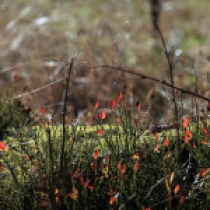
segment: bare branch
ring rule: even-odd
[[[25,96],[33,94],[49,87],[64,80],[65,79],[67,78],[65,77],[63,77],[53,82],[51,82],[51,83],[40,87],[29,92],[18,95],[12,98],[12,99],[16,99],[21,98]]]
[[[171,88],[173,88],[178,91],[185,94],[194,96],[198,98],[203,99],[205,101],[210,102],[210,98],[208,98],[204,96],[194,92],[187,90],[181,88],[176,86],[169,83],[164,80],[156,79],[158,78],[148,76],[144,74],[135,72],[128,69],[123,68],[121,67],[105,65],[101,65],[103,66],[91,66],[87,68],[106,68],[113,69],[113,70],[125,72],[125,73],[140,77],[140,78],[152,81],[156,83],[159,83]]]

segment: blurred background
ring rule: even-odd
[[[65,86],[65,77],[67,73],[67,67],[72,57],[77,56],[71,78],[70,91],[68,101],[68,111],[69,121],[73,123],[76,118],[80,118],[85,124],[93,124],[94,107],[95,101],[100,101],[100,108],[106,108],[108,101],[122,91],[126,99],[126,104],[134,108],[137,101],[142,103],[142,109],[146,110],[148,106],[152,106],[152,118],[158,118],[158,122],[168,122],[172,105],[170,100],[171,90],[165,87],[109,69],[96,68],[88,69],[89,66],[107,65],[118,66],[171,82],[167,63],[159,36],[153,27],[151,12],[151,1],[147,0],[44,0],[1,0],[0,5],[0,94],[1,98],[18,96],[24,105],[30,107],[35,111],[45,107],[49,115],[59,121],[61,115]],[[174,67],[174,77],[175,85],[209,97],[210,38],[208,31],[210,24],[210,6],[208,0],[197,1],[193,0],[162,0],[158,2],[161,9],[158,15],[158,22],[165,39],[168,50],[173,57]],[[180,100],[187,114],[193,112],[193,101],[191,97],[179,94]]]

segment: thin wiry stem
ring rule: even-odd
[[[49,195],[50,205],[51,209],[54,209],[55,200],[54,199],[54,183],[55,179],[54,181],[53,168],[53,162],[54,164],[53,155],[53,151],[51,135],[51,131],[49,128],[47,131],[48,137],[48,141],[49,157],[49,168],[50,172],[49,185]]]
[[[118,71],[122,71],[128,74],[134,75],[146,80],[152,81],[156,83],[162,84],[168,87],[172,88],[172,87],[176,90],[184,94],[191,95],[201,99],[205,101],[210,102],[210,98],[208,98],[204,96],[199,94],[192,91],[186,90],[177,86],[173,85],[169,83],[164,80],[156,79],[158,78],[148,76],[144,74],[135,72],[128,69],[116,66],[104,65],[100,66],[91,66],[87,68],[107,68],[112,69]]]
[[[0,70],[0,74],[2,74],[9,71],[13,70],[17,68],[23,67],[27,65],[27,63],[24,63],[20,64],[16,66],[11,67],[4,69]]]
[[[170,74],[171,86],[173,98],[172,100],[174,104],[174,115],[176,118],[176,122],[178,123],[177,132],[177,140],[176,144],[177,148],[176,148],[178,152],[179,150],[180,145],[179,126],[179,112],[176,97],[176,92],[174,86],[174,74],[173,63],[172,56],[170,56],[170,54],[167,48],[165,40],[161,31],[159,27],[157,22],[153,23],[155,24],[156,31],[157,31],[161,39],[162,44],[164,49],[165,55],[168,65],[168,69]]]
[[[64,101],[63,110],[62,118],[63,116],[62,122],[63,120],[62,124],[63,130],[63,137],[61,146],[60,163],[60,175],[62,176],[63,171],[64,153],[66,137],[66,121],[67,107],[67,103],[68,95],[70,80],[71,72],[73,68],[74,60],[74,58],[72,58],[70,63],[68,73],[68,77],[66,79],[66,85]]]
[[[21,94],[18,95],[12,98],[13,99],[21,98],[22,97],[33,94],[49,87],[53,85],[63,81],[63,80],[67,78],[63,77],[46,85],[40,87],[31,91]]]

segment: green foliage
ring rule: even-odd
[[[25,108],[21,103],[19,100],[7,100],[0,103],[1,108],[0,113],[0,140],[2,140],[5,133],[9,132],[9,130],[14,129],[12,128],[16,129],[21,127],[25,125],[29,125],[30,122],[31,124],[32,118],[30,115],[31,110],[29,108]]]
[[[175,144],[177,137],[175,130],[164,131],[150,134],[136,124],[132,115],[123,113],[123,100],[109,113],[102,116],[99,112],[99,121],[101,125],[93,127],[79,126],[66,126],[66,144],[64,156],[64,171],[60,174],[60,152],[63,126],[50,125],[42,115],[36,120],[37,125],[32,126],[28,123],[22,121],[21,127],[15,129],[13,134],[3,139],[8,149],[0,151],[1,166],[0,177],[1,186],[0,197],[1,209],[117,209],[143,209],[147,208],[156,209],[163,209],[167,206],[188,209],[197,205],[203,208],[207,208],[206,198],[209,180],[207,164],[208,164],[209,150],[208,120],[204,117],[200,122],[191,123],[185,119],[181,125],[180,135],[181,143],[180,152],[176,150]],[[185,153],[193,155],[195,167],[187,168],[189,164]],[[115,122],[116,113],[122,113],[121,122]],[[103,121],[109,114],[115,117],[109,117],[110,122],[103,126]],[[3,113],[9,114],[12,106],[17,112],[13,105],[8,105]],[[191,172],[189,174],[185,173],[187,169]],[[6,119],[12,119],[11,115]],[[202,181],[205,185],[201,186]]]

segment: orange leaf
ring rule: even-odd
[[[186,132],[185,132],[187,136],[191,139],[193,135],[191,131],[190,130],[186,130]]]
[[[30,155],[29,154],[25,154],[26,158],[26,160],[31,161],[32,159]]]
[[[139,159],[139,155],[137,154],[133,154],[132,157],[132,159]]]
[[[66,196],[68,197],[68,195],[71,199],[76,200],[77,200],[79,196],[79,192],[77,188],[75,188],[72,193],[67,194]]]
[[[45,122],[43,121],[41,121],[42,126],[45,128],[47,127]]]
[[[59,196],[56,196],[55,199],[56,203],[59,203],[60,201]]]
[[[120,169],[122,168],[122,158],[118,163],[117,168]]]
[[[72,172],[70,173],[72,178],[76,178],[77,174],[76,170],[75,172]]]
[[[116,200],[115,196],[112,196],[109,201],[109,204],[112,205],[116,202]]]
[[[208,145],[208,142],[205,140],[201,140],[201,143],[205,145]]]
[[[115,201],[116,203],[119,196],[119,192],[117,193],[113,196],[112,195],[109,201],[110,206],[111,205],[115,203]]]
[[[166,138],[163,139],[163,143],[167,148],[169,145],[169,140]]]
[[[189,124],[189,120],[190,121],[188,117],[184,119],[183,122],[183,128],[187,128]]]
[[[183,204],[185,199],[185,196],[183,194],[180,198],[179,202],[181,203],[179,204]]]
[[[191,143],[192,148],[196,149],[196,144],[195,143]]]
[[[155,132],[154,135],[155,141],[157,144],[158,140],[158,132]]]
[[[115,99],[111,99],[109,103],[108,102],[108,107],[112,109],[115,109],[117,107],[117,103]]]
[[[46,111],[45,108],[41,107],[43,108],[40,108],[40,113],[43,115],[45,115]]]
[[[151,207],[148,207],[146,208],[143,206],[142,210],[151,210]]]
[[[134,170],[135,172],[139,170],[140,166],[141,165],[137,162],[136,162],[133,168],[133,172]]]
[[[118,117],[116,117],[115,121],[118,123],[120,123],[120,118]]]
[[[93,157],[95,160],[98,159],[99,154],[99,150],[96,150],[93,155]]]
[[[198,175],[202,178],[207,175],[207,174],[210,170],[210,169],[203,169],[199,171]]]
[[[124,163],[121,169],[121,174],[124,175],[126,171],[126,164]]]
[[[161,148],[161,145],[160,144],[156,144],[158,145],[154,148],[154,152],[159,152]]]
[[[118,102],[121,102],[123,97],[123,95],[121,91],[118,95]]]
[[[176,185],[174,189],[174,193],[177,194],[180,189],[180,186],[178,185]]]
[[[210,136],[210,132],[208,128],[207,130],[207,128],[204,124],[203,130],[204,134],[207,134],[205,135]]]
[[[98,109],[99,105],[99,104],[98,100],[95,104],[95,109]]]
[[[103,135],[104,134],[104,130],[100,129],[98,129],[98,134]]]
[[[6,145],[2,142],[0,142],[0,150],[5,151],[6,149]]]
[[[184,140],[182,140],[186,143],[190,142],[189,141],[189,139],[190,141],[193,135],[191,131],[186,129],[185,134]]]
[[[107,114],[106,111],[103,111],[100,115],[100,116],[102,120],[105,119]]]
[[[138,111],[140,111],[141,107],[141,103],[137,102],[136,101],[136,106]]]
[[[56,188],[54,194],[57,195],[59,194],[59,190],[60,189]]]
[[[89,181],[86,181],[84,184],[84,189],[86,189],[89,185]]]

